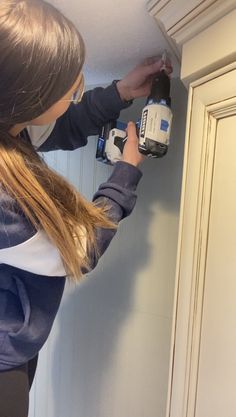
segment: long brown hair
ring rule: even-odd
[[[62,258],[68,277],[76,281],[81,277],[81,267],[89,267],[89,260],[87,254],[91,249],[96,247],[95,232],[97,227],[114,228],[114,224],[107,218],[106,213],[107,208],[97,206],[85,200],[71,184],[53,170],[49,168],[41,156],[35,150],[32,145],[19,137],[15,138],[9,132],[13,126],[32,120],[45,112],[69,91],[76,81],[84,64],[85,50],[83,39],[73,24],[55,8],[44,0],[0,0],[0,183],[2,191],[9,193],[18,203],[24,213],[34,225],[37,230],[43,228],[52,242],[58,249]],[[87,239],[87,250],[84,249],[84,233]]]

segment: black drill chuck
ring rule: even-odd
[[[162,70],[155,76],[152,83],[151,92],[148,98],[148,100],[153,99],[160,103],[161,100],[165,100],[167,105],[170,106],[171,104],[170,91],[171,85],[169,76],[166,74],[165,70]]]

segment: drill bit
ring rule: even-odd
[[[161,70],[165,70],[164,71],[167,69],[166,64],[167,56],[167,52],[168,51],[164,50],[162,55],[163,67],[162,65]]]

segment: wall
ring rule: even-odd
[[[174,117],[171,146],[167,156],[161,160],[147,160],[143,165],[144,176],[138,189],[138,202],[132,215],[121,223],[117,234],[96,269],[77,287],[67,286],[51,335],[41,352],[37,374],[31,393],[30,417],[165,417],[173,297],[177,241],[183,152],[185,125],[186,91],[176,78],[172,83],[172,90]],[[112,169],[95,161],[96,139],[90,138],[87,148],[70,152],[52,152],[45,155],[47,162],[72,181],[85,196],[90,198],[100,183],[106,180]],[[136,120],[141,111],[144,100],[138,100],[131,108],[122,113],[120,120]]]

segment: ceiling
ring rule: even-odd
[[[147,57],[158,55],[164,49],[170,50],[167,42],[157,25],[156,21],[149,14],[147,10],[147,0],[47,0],[59,9],[76,24],[85,41],[87,52],[84,70],[87,85],[101,84],[109,82],[114,79],[118,79],[125,75],[128,71]],[[179,67],[175,57],[171,55],[174,68],[174,76],[178,73]]]

